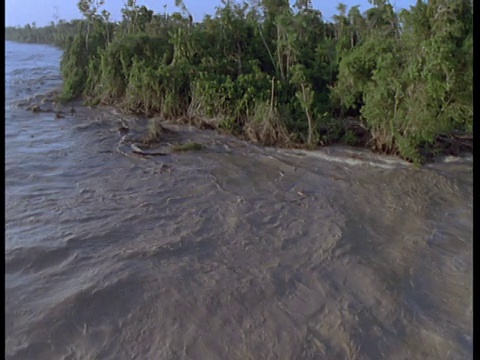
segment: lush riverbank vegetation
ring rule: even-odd
[[[422,162],[426,153],[436,152],[438,145],[472,133],[473,121],[473,10],[471,0],[418,0],[416,5],[396,13],[388,0],[371,0],[372,7],[362,14],[357,7],[348,8],[340,3],[332,23],[324,20],[320,10],[312,8],[310,0],[298,0],[292,7],[287,0],[251,0],[242,4],[225,0],[213,16],[207,16],[200,22],[195,22],[183,2],[176,0],[180,11],[172,14],[158,14],[130,0],[123,10],[123,21],[116,23],[109,22],[109,13],[100,9],[104,1],[84,0],[77,4],[85,16],[84,20],[53,24],[44,28],[6,28],[6,38],[10,40],[57,44],[65,49],[61,65],[64,81],[63,98],[67,100],[82,96],[92,104],[103,103],[120,105],[124,110],[214,126],[263,144],[312,147],[340,142],[352,145],[363,144],[387,153],[394,153],[415,162]]]

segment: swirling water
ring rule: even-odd
[[[6,359],[469,359],[473,357],[472,281],[473,203],[472,158],[448,158],[418,169],[397,159],[373,155],[364,150],[333,147],[311,152],[262,148],[213,132],[173,126],[186,137],[205,144],[203,151],[147,159],[128,157],[114,151],[119,139],[117,128],[120,114],[111,109],[77,109],[77,115],[58,119],[51,113],[31,113],[15,104],[61,85],[58,67],[61,52],[49,46],[6,43],[6,122],[5,126],[6,296]],[[131,123],[142,121],[130,116]]]

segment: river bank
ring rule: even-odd
[[[98,105],[92,106],[84,104],[84,100],[80,99],[65,102],[60,100],[61,87],[46,94],[41,94],[16,104],[28,111],[51,113],[57,118],[74,115],[71,109],[79,109],[84,115],[88,112],[105,110],[112,111],[117,114],[118,130],[122,137],[117,150],[125,154],[129,153],[139,156],[161,156],[174,151],[181,151],[182,146],[186,146],[187,150],[200,150],[201,144],[181,136],[177,139],[168,127],[180,125],[192,126],[200,130],[214,130],[221,134],[234,136],[241,141],[260,144],[247,136],[232,133],[218,126],[218,122],[213,119],[193,117],[189,118],[183,117],[174,121],[165,121],[159,116],[125,113],[120,106],[108,105]],[[473,135],[455,132],[447,136],[439,136],[433,146],[420,152],[426,163],[434,163],[443,160],[447,157],[458,157],[471,156],[473,152]],[[368,153],[383,155],[390,157],[396,154],[384,154],[377,148],[371,146],[374,139],[365,127],[358,119],[347,118],[343,120],[345,130],[356,132],[356,144],[353,148]],[[282,147],[287,148],[305,150],[316,150],[330,147],[339,148],[337,146],[352,147],[344,144],[333,144],[315,148],[297,143],[291,143]],[[125,119],[137,118],[134,124],[128,124]]]

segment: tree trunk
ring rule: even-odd
[[[309,128],[308,133],[308,137],[307,142],[310,147],[312,145],[313,131],[313,122],[309,112],[308,105],[305,88],[304,84],[302,83],[301,85],[303,97],[305,108],[306,115],[308,120],[308,126]]]

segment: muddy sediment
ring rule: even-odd
[[[166,131],[148,143],[150,119],[126,115],[111,107],[88,108],[75,103],[54,110],[67,114],[71,107],[76,111],[60,119],[52,112],[31,113],[20,107],[9,115],[19,124],[35,119],[38,128],[7,129],[6,188],[6,358],[11,359],[93,358],[112,359],[439,359],[463,359],[472,357],[472,185],[471,162],[461,158],[418,168],[400,160],[346,147],[333,147],[313,152],[259,147],[216,131],[163,122]],[[197,151],[175,152],[173,147],[191,143],[202,145]],[[40,106],[48,109],[49,100]]]

